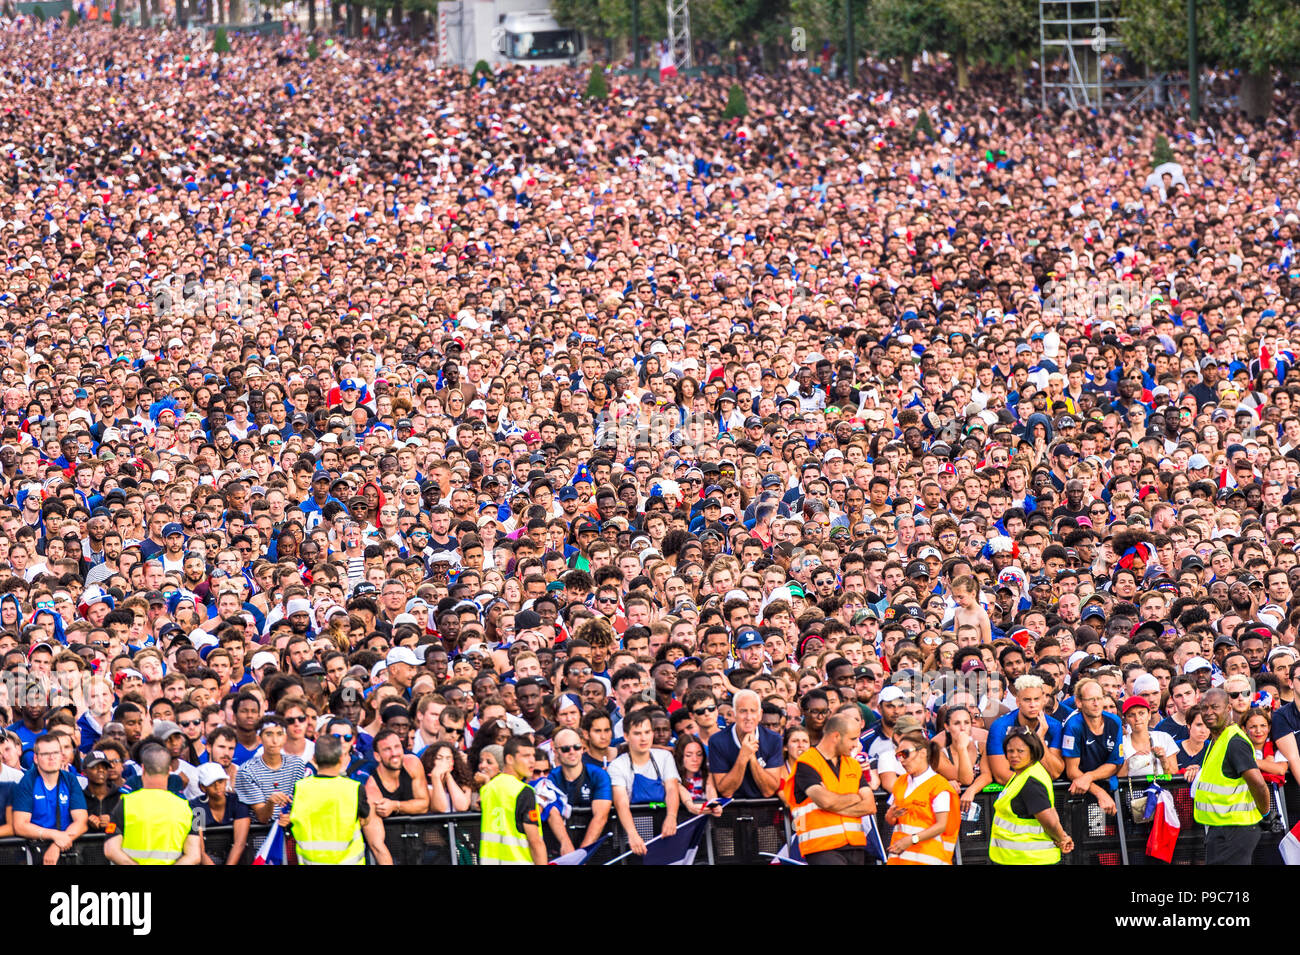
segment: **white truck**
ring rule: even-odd
[[[557,22],[547,0],[442,0],[438,4],[437,40],[439,62],[471,70],[480,59],[495,67],[506,65],[543,66],[575,65],[590,58],[580,31],[563,27]]]

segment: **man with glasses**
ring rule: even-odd
[[[554,734],[552,745],[558,763],[549,774],[550,781],[565,794],[569,807],[590,810],[590,815],[577,817],[569,830],[570,838],[578,848],[584,848],[595,843],[600,837],[608,821],[612,807],[612,791],[610,779],[606,770],[583,759],[584,748],[581,737],[576,730],[565,728]]]
[[[70,770],[62,769],[62,749],[56,736],[42,735],[33,743],[34,767],[15,786],[12,799],[14,834],[29,841],[34,858],[38,853],[43,865],[58,865],[62,854],[72,849],[76,840],[88,830],[88,814],[83,790]]]

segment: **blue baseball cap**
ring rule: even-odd
[[[176,534],[184,536],[184,529],[181,523],[172,522],[165,525],[162,533],[164,538]]]
[[[735,640],[735,645],[737,650],[742,650],[748,647],[763,644],[762,636],[756,628],[750,627],[742,627],[737,633]]]

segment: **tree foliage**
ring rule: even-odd
[[[1141,62],[1158,72],[1186,68],[1188,48],[1186,0],[1121,0],[1120,15],[1125,21],[1122,26],[1122,36],[1125,47]]]
[[[943,39],[945,43],[940,49],[953,54],[962,53],[974,60],[1006,65],[1015,61],[1018,55],[1038,51],[1038,3],[1034,0],[940,0],[939,6],[945,22]]]
[[[231,47],[225,26],[219,26],[215,32],[213,48],[216,53],[220,54],[231,52]]]
[[[870,6],[868,35],[872,38],[870,47],[885,57],[911,59],[925,50],[939,50],[948,48],[952,30],[941,4],[922,0],[877,0]]]
[[[1288,0],[1198,0],[1198,52],[1202,65],[1258,73],[1292,69],[1300,65],[1300,6]],[[1126,46],[1143,62],[1155,69],[1178,69],[1186,66],[1188,51],[1186,0],[1122,0],[1123,38]]]
[[[1165,135],[1161,134],[1156,137],[1153,149],[1152,161],[1153,167],[1158,167],[1166,163],[1174,162],[1175,158],[1169,142]]]
[[[586,90],[585,98],[591,100],[605,100],[608,96],[608,88],[603,67],[597,63],[593,63]]]
[[[728,90],[727,104],[722,115],[726,118],[740,118],[748,115],[747,98],[743,88],[738,84],[733,83]]]

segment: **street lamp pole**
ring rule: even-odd
[[[848,71],[847,73],[850,87],[856,85],[856,57],[854,41],[853,0],[845,0],[846,42],[846,55]]]
[[[1188,57],[1189,107],[1191,123],[1196,124],[1199,120],[1199,76],[1197,22],[1197,0],[1187,0],[1189,43]]]

